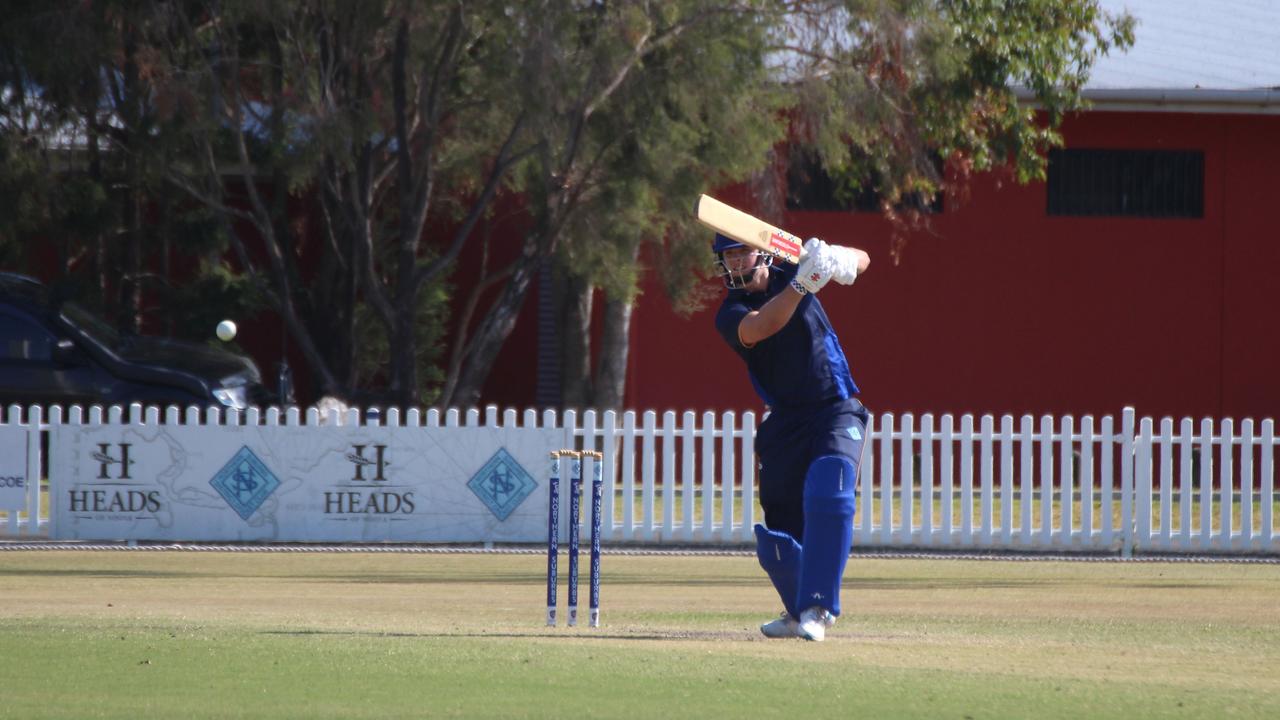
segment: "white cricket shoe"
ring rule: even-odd
[[[835,617],[826,609],[819,606],[813,606],[803,611],[797,624],[797,630],[798,636],[811,641],[824,641],[826,629],[835,624]]]
[[[787,612],[784,610],[777,619],[761,625],[760,630],[765,637],[775,639],[796,638],[801,637],[799,630],[799,622]]]

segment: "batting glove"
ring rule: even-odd
[[[818,238],[810,238],[804,245],[804,258],[799,265],[796,280],[801,285],[810,293],[817,293],[832,277],[832,263],[829,254],[830,246]]]
[[[832,279],[843,285],[851,285],[858,275],[858,253],[851,248],[835,245],[828,245],[826,249],[831,262],[832,270]]]

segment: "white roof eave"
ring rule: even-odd
[[[1217,89],[1179,88],[1087,88],[1081,95],[1090,102],[1092,111],[1133,112],[1164,112],[1280,115],[1280,88],[1267,88],[1232,90]],[[1014,91],[1020,100],[1029,104],[1035,104],[1035,95],[1029,88],[1015,86]]]

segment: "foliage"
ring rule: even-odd
[[[179,201],[164,178],[184,126],[180,116],[165,112],[165,99],[153,84],[155,52],[148,39],[158,21],[146,4],[121,0],[87,3],[66,1],[7,3],[0,21],[0,121],[0,252],[7,264],[45,273],[121,326],[181,334],[204,324],[193,322],[205,310],[217,315],[248,307],[245,294],[221,310],[207,304],[220,298],[196,291],[207,279],[201,270],[227,251],[226,236],[210,228],[204,209]],[[184,267],[196,268],[190,287],[183,287]]]
[[[791,52],[788,69],[796,78],[796,139],[816,150],[825,165],[846,188],[873,187],[883,199],[882,211],[898,220],[897,204],[909,194],[929,195],[963,186],[975,172],[1010,166],[1019,182],[1044,178],[1046,149],[1062,143],[1057,129],[1066,113],[1084,107],[1081,92],[1098,54],[1129,47],[1133,41],[1133,17],[1108,15],[1092,0],[1037,0],[1029,3],[998,0],[919,0],[802,3],[815,13],[798,15],[797,33],[818,40],[798,46],[788,37],[780,45]],[[955,175],[951,185],[936,158],[942,158]],[[906,213],[909,224],[923,220],[917,208]],[[1020,90],[1029,93],[1033,105],[1018,95]]]
[[[454,288],[450,282],[442,281],[428,286],[419,296],[417,309],[414,313],[416,361],[421,371],[418,377],[417,396],[422,404],[431,405],[436,403],[445,378],[444,352],[447,346],[446,337]],[[353,342],[358,349],[355,387],[366,389],[358,396],[381,406],[388,398],[379,394],[375,388],[384,387],[390,371],[391,342],[384,325],[375,318],[372,310],[366,305],[361,305],[357,312]]]
[[[1023,181],[1044,175],[1044,150],[1061,141],[1057,128],[1065,113],[1081,106],[1080,90],[1097,55],[1132,43],[1132,18],[1107,16],[1094,0],[709,0],[511,3],[500,0],[183,0],[166,4],[125,0],[13,0],[0,13],[0,254],[7,266],[31,265],[39,253],[56,255],[58,270],[130,325],[152,318],[178,334],[218,317],[274,309],[324,392],[353,395],[373,390],[400,403],[474,403],[524,302],[532,277],[549,257],[587,298],[598,289],[628,317],[644,273],[659,272],[670,301],[687,310],[705,300],[697,273],[707,268],[706,233],[689,217],[693,197],[711,188],[759,180],[777,171],[772,150],[786,138],[814,153],[848,193],[871,186],[881,196],[881,210],[901,226],[924,222],[905,198],[961,188],[972,173],[1007,166]],[[493,251],[510,261],[477,277],[459,277],[456,262],[504,195],[528,214],[527,235]]]

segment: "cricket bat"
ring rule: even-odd
[[[774,226],[704,194],[699,197],[695,210],[698,221],[723,235],[760,250],[792,264],[798,264],[803,257],[803,242],[801,238]]]

